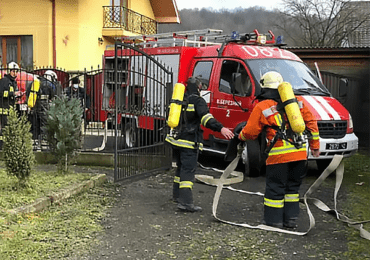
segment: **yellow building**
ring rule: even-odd
[[[62,68],[68,71],[96,68],[102,65],[102,56],[106,46],[112,44],[121,37],[145,34],[153,34],[157,32],[157,24],[162,23],[179,23],[180,21],[175,0],[26,0],[0,0],[0,64],[4,65],[12,61],[19,63],[24,68],[32,69],[36,67],[49,67]]]

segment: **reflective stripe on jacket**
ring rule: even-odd
[[[171,144],[178,147],[183,148],[196,149],[203,150],[203,143],[194,143],[196,142],[180,139],[175,139],[172,137],[168,135],[167,135],[165,139],[165,141],[166,141]]]
[[[282,121],[279,113],[276,108],[277,102],[273,100],[270,99],[264,100],[258,103],[253,110],[248,120],[247,124],[242,130],[239,135],[239,139],[244,141],[248,139],[255,140],[266,126],[275,126],[280,126]],[[267,165],[303,160],[307,159],[306,145],[299,149],[295,148],[294,145],[284,140],[279,139],[269,153],[266,163]],[[319,149],[319,132],[316,120],[307,106],[304,105],[304,101],[301,97],[297,97],[300,107],[301,113],[306,125],[306,129],[312,133],[312,137],[309,141],[310,149]],[[271,142],[277,131],[269,127],[267,127],[266,136],[268,142],[267,146]],[[287,124],[286,128],[288,128]]]
[[[214,131],[220,132],[223,126],[220,122],[217,121],[209,111],[207,104],[203,98],[199,96],[199,93],[196,94],[192,93],[185,93],[185,98],[188,102],[187,104],[186,111],[182,113],[180,125],[180,132],[177,139],[167,135],[165,140],[169,143],[180,148],[184,148],[195,149],[203,150],[203,130],[201,129],[201,125]]]

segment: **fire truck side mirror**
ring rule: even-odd
[[[339,84],[339,97],[343,97],[347,96],[348,88],[348,79],[346,78],[341,78]]]
[[[234,94],[236,94],[237,91],[236,90],[241,87],[241,73],[232,73],[232,76],[230,84],[231,89],[231,93]]]

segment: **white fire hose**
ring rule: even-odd
[[[300,202],[305,204],[310,221],[308,230],[304,232],[293,231],[269,226],[262,224],[254,226],[244,223],[237,223],[221,219],[217,215],[217,209],[219,200],[221,193],[224,188],[234,191],[255,195],[264,196],[264,194],[259,192],[250,192],[233,188],[229,185],[242,182],[244,179],[243,173],[234,171],[239,161],[241,154],[239,151],[236,157],[223,172],[219,179],[215,179],[211,176],[205,175],[195,175],[196,180],[209,185],[217,186],[213,201],[212,209],[212,213],[215,218],[221,222],[233,225],[255,229],[260,229],[270,231],[274,231],[283,233],[304,236],[315,226],[315,219],[308,205],[308,201],[312,203],[321,210],[329,213],[334,212],[336,216],[337,220],[344,222],[360,231],[360,236],[366,239],[370,240],[370,233],[363,228],[363,224],[369,222],[370,220],[362,221],[354,221],[337,211],[337,195],[343,179],[344,167],[342,160],[343,156],[341,155],[335,155],[327,168],[322,173],[306,192]],[[334,193],[334,209],[330,209],[327,205],[318,199],[308,197],[313,194],[326,178],[336,169],[336,181]],[[231,174],[232,178],[228,178]],[[217,170],[212,168],[212,170]]]

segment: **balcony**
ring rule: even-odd
[[[150,18],[133,11],[122,6],[103,6],[103,33],[106,36],[127,36],[127,33],[124,33],[124,31],[134,34],[148,35],[149,34],[157,34],[157,22]]]

